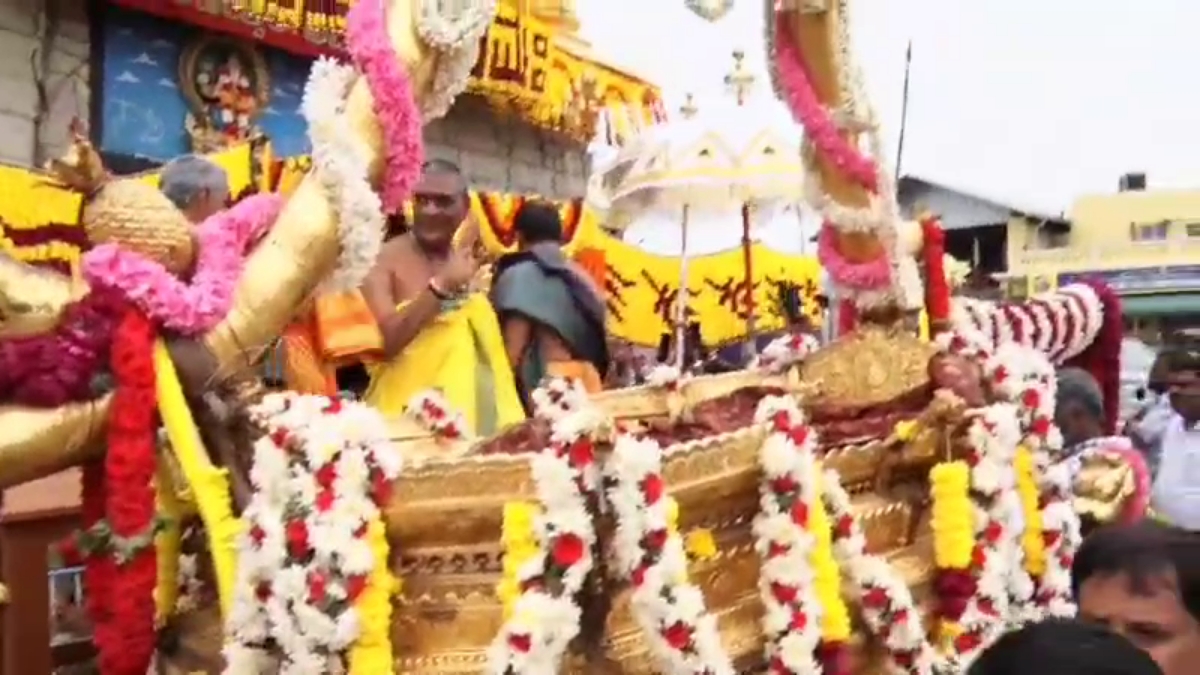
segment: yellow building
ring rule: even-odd
[[[1105,281],[1122,296],[1127,327],[1145,339],[1156,341],[1167,331],[1200,325],[1200,190],[1151,190],[1131,189],[1112,194],[1083,196],[1074,203],[1066,221],[1041,221],[1016,217],[1008,224],[1007,253],[1011,294],[1031,293],[1091,276]]]

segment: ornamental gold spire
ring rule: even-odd
[[[739,49],[732,53],[735,64],[733,70],[725,76],[724,80],[727,88],[736,98],[738,105],[744,105],[756,82],[756,78],[744,64],[745,54],[743,50]]]

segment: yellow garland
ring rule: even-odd
[[[938,463],[930,472],[931,490],[933,500],[931,522],[934,540],[935,565],[941,569],[962,570],[970,566],[974,544],[974,532],[972,522],[972,506],[969,495],[970,469],[964,461]]]
[[[368,525],[366,539],[372,551],[374,565],[366,587],[356,603],[361,623],[361,632],[348,653],[349,675],[388,675],[393,672],[393,657],[390,633],[391,625],[391,601],[393,594],[398,591],[399,581],[392,575],[388,565],[389,547],[385,528],[381,518],[375,517]]]
[[[1039,504],[1039,491],[1034,476],[1034,461],[1032,453],[1024,444],[1017,448],[1014,464],[1018,494],[1020,499],[1025,527],[1021,539],[1021,544],[1024,555],[1024,567],[1027,573],[1036,578],[1044,574],[1046,570],[1046,556],[1041,515]]]
[[[181,548],[183,510],[176,495],[165,460],[159,459],[155,483],[156,497],[156,510],[165,522],[155,537],[157,572],[157,580],[154,595],[156,606],[156,625],[161,627],[174,613],[178,598],[178,579]]]
[[[850,638],[851,624],[848,609],[841,595],[841,582],[840,571],[834,558],[832,546],[833,528],[821,496],[823,489],[823,473],[817,464],[812,513],[810,513],[809,529],[816,543],[810,554],[810,560],[814,573],[814,587],[819,605],[823,610],[822,623],[822,637],[824,641],[845,643]]]
[[[509,502],[504,505],[502,523],[503,573],[496,590],[498,598],[502,601],[505,621],[510,618],[521,593],[518,572],[525,564],[539,555],[540,551],[535,532],[534,520],[541,510],[535,504],[526,502]]]
[[[179,381],[174,364],[164,344],[160,340],[155,347],[156,386],[159,410],[170,446],[178,462],[182,474],[194,496],[198,512],[206,528],[222,615],[228,616],[232,600],[237,558],[236,543],[243,526],[242,521],[233,515],[229,482],[226,471],[212,464],[202,442]]]

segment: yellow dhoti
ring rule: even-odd
[[[371,381],[365,397],[366,402],[388,416],[400,416],[414,395],[429,389],[440,389],[448,404],[463,415],[470,430],[479,435],[486,435],[525,418],[506,353],[498,321],[487,298],[481,294],[474,294],[457,308],[445,310],[390,362],[370,367]]]

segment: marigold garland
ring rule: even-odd
[[[365,588],[356,602],[360,620],[360,634],[348,653],[349,675],[390,675],[393,671],[393,652],[391,638],[392,597],[399,589],[400,585],[389,569],[389,547],[385,527],[381,518],[375,516],[367,525],[366,539],[371,548],[374,565]]]
[[[814,503],[809,525],[815,539],[815,546],[811,558],[815,573],[814,583],[817,596],[824,613],[822,621],[822,638],[827,649],[830,644],[839,643],[844,647],[851,634],[851,624],[848,609],[841,595],[841,572],[834,557],[832,546],[833,527],[823,500],[821,496],[825,487],[822,468],[818,462],[815,479],[817,498]]]
[[[505,620],[510,618],[521,591],[519,579],[519,573],[522,567],[537,556],[538,550],[534,521],[540,511],[536,505],[524,502],[509,502],[504,505],[501,540],[503,553],[502,563],[503,567],[502,579],[497,586],[497,595],[503,604]]]
[[[179,596],[179,574],[182,538],[182,525],[183,509],[178,498],[164,457],[159,460],[155,482],[157,511],[163,515],[164,525],[155,536],[154,544],[157,552],[157,583],[154,593],[156,608],[156,626],[162,626],[175,612]]]
[[[964,461],[941,462],[931,470],[930,477],[932,501],[931,526],[934,537],[935,564],[939,569],[963,570],[969,567],[974,543],[969,492],[970,480],[970,469]]]
[[[1034,578],[1040,578],[1046,570],[1046,552],[1043,537],[1042,518],[1039,506],[1039,490],[1034,475],[1034,461],[1032,453],[1026,446],[1019,446],[1015,460],[1015,467],[1018,493],[1021,501],[1024,529],[1021,539],[1025,570]]]

